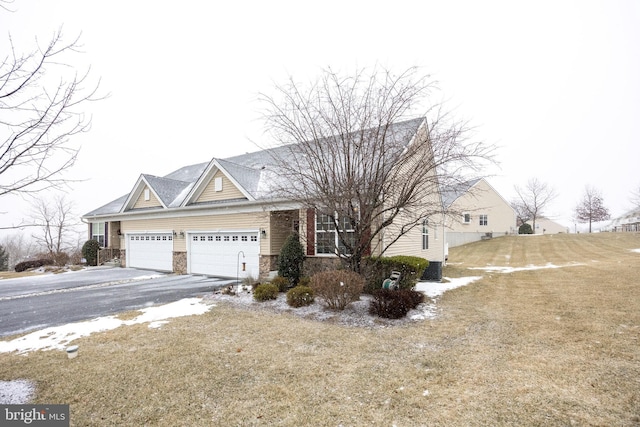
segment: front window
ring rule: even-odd
[[[429,232],[428,228],[429,224],[427,219],[424,219],[422,223],[422,250],[427,250],[429,247]]]
[[[471,222],[471,215],[469,213],[465,213],[464,216],[464,223],[468,224],[469,223]]]
[[[488,224],[488,215],[480,215],[479,218],[479,225],[482,226],[487,226]]]
[[[350,250],[348,246],[353,247],[355,243],[355,231],[353,228],[351,219],[347,217],[339,218],[335,214],[334,216],[317,212],[316,217],[316,254],[336,254],[336,248],[340,254],[349,254]],[[336,230],[334,218],[338,218],[339,229],[344,240],[346,240],[347,245],[344,244]]]
[[[91,240],[95,240],[99,243],[100,247],[104,247],[105,245],[105,225],[104,221],[99,223],[92,223],[92,228],[91,226],[92,231]]]

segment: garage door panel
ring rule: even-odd
[[[194,274],[203,274],[232,277],[245,277],[249,276],[257,277],[259,272],[259,242],[257,232],[245,232],[223,233],[195,233],[189,235],[189,271]],[[242,262],[245,262],[245,271],[242,271]]]
[[[165,271],[173,271],[173,237],[172,233],[141,233],[139,234],[131,234],[127,236],[128,245],[127,250],[128,266],[135,268],[149,269]]]

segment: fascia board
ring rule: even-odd
[[[167,207],[162,200],[158,195],[154,189],[145,178],[143,174],[141,174],[137,181],[120,211],[121,214],[125,213],[129,209],[130,209],[142,192],[145,184],[148,187],[164,209],[167,209]]]

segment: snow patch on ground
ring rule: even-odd
[[[632,249],[630,250],[631,252],[640,253],[640,248],[638,249]]]
[[[202,314],[210,310],[212,306],[204,302],[202,298],[187,298],[172,303],[141,309],[142,314],[131,320],[122,320],[114,316],[106,316],[87,321],[46,328],[10,341],[0,341],[0,353],[15,352],[22,354],[37,350],[64,350],[70,343],[79,338],[98,332],[112,330],[124,325],[130,325],[148,323],[150,328],[157,328],[166,323],[168,319],[178,317]]]
[[[493,273],[504,273],[504,274],[522,271],[528,271],[544,269],[552,269],[585,265],[581,263],[573,263],[559,266],[551,263],[546,263],[548,264],[542,266],[530,265],[523,267],[498,266],[476,267],[469,268],[469,270],[480,270]]]
[[[20,379],[21,380],[5,381],[0,381],[0,404],[6,405],[15,404],[24,404],[29,402],[33,397],[35,390],[35,386],[32,381]]]

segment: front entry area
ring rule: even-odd
[[[236,278],[236,274],[240,278],[251,276],[255,278],[259,277],[259,260],[260,246],[258,230],[249,232],[210,232],[188,233],[188,271],[192,274],[198,274],[211,275]],[[245,265],[245,270],[243,270],[243,261]]]

